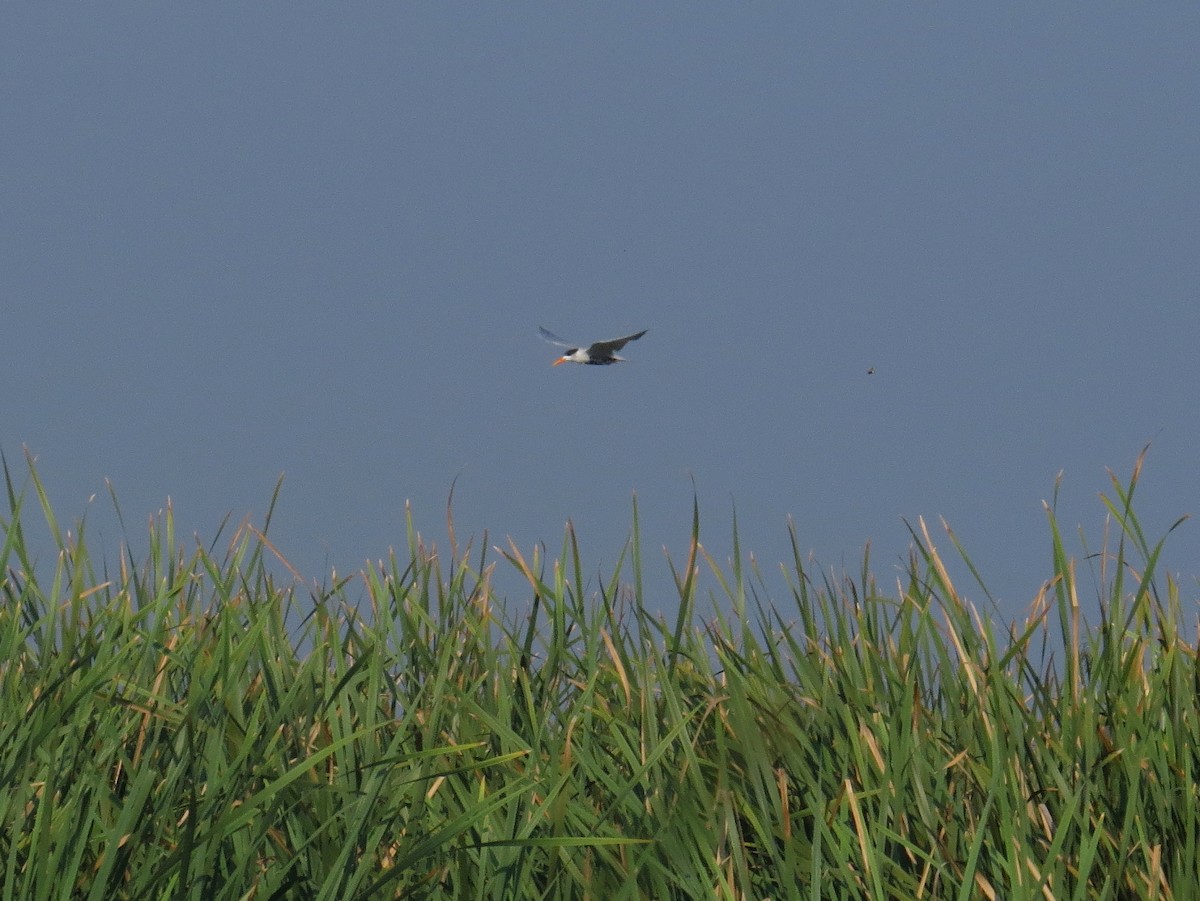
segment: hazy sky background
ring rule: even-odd
[[[652,604],[671,609],[661,547],[685,553],[695,478],[705,545],[724,559],[735,504],[743,547],[756,552],[781,603],[787,516],[819,564],[856,571],[869,538],[876,575],[892,586],[909,542],[902,518],[948,519],[1009,615],[1019,615],[1051,570],[1043,502],[1062,470],[1061,521],[1074,552],[1078,524],[1099,544],[1108,466],[1126,480],[1138,450],[1153,440],[1138,505],[1152,539],[1180,515],[1200,511],[1197,335],[1200,317],[1200,6],[1087,4],[168,4],[4,4],[0,9],[0,299],[7,359],[0,396],[0,446],[20,475],[27,444],[63,521],[87,512],[92,540],[113,554],[120,540],[103,486],[111,478],[132,533],[171,497],[181,533],[209,541],[226,513],[260,520],[278,476],[286,474],[272,537],[309,580],[353,569],[404,544],[404,502],[411,498],[419,530],[441,543],[451,480],[459,535],[557,549],[571,517],[590,570],[611,567],[631,527],[630,495],[638,494]],[[618,367],[551,366],[556,349],[538,340],[538,324],[584,342],[649,329]],[[1164,559],[1196,597],[1200,533],[1190,521],[1171,537]]]

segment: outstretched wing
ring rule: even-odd
[[[539,325],[539,332],[542,338],[548,342],[571,350],[576,349],[579,345],[567,342],[545,328]]]
[[[589,347],[589,354],[595,356],[608,356],[623,348],[628,343],[638,339],[644,335],[648,330],[642,331],[625,337],[596,342]]]

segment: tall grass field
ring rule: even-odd
[[[628,543],[614,571],[598,581],[569,527],[557,555],[516,547],[458,546],[452,530],[437,548],[409,525],[405,550],[323,590],[291,574],[262,526],[229,530],[204,547],[177,540],[170,510],[151,522],[147,555],[97,559],[88,551],[86,523],[59,524],[35,469],[7,480],[0,624],[0,899],[598,899],[1179,899],[1200,897],[1200,724],[1195,585],[1184,590],[1159,561],[1164,542],[1145,537],[1132,506],[1142,459],[1127,482],[1115,478],[1105,502],[1111,527],[1100,551],[1072,560],[1047,507],[1053,567],[1024,619],[1008,624],[969,601],[923,523],[915,523],[909,569],[894,585],[877,585],[868,567],[843,577],[810,570],[799,548],[783,568],[787,590],[768,598],[765,580],[734,542],[730,561],[711,559],[693,520],[689,552],[672,563],[676,598],[646,598],[636,505]],[[516,568],[529,591],[501,599],[490,588],[496,568]],[[54,544],[32,560],[35,528]],[[971,562],[948,534],[955,569]]]

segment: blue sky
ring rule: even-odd
[[[556,549],[570,517],[592,568],[611,566],[630,529],[630,497],[637,491],[654,600],[669,610],[660,546],[684,554],[695,482],[705,545],[724,558],[735,505],[743,544],[771,575],[788,552],[786,517],[820,565],[856,571],[869,538],[876,575],[891,584],[909,544],[902,518],[948,519],[1009,616],[1019,615],[1050,570],[1043,502],[1063,471],[1062,524],[1074,549],[1077,524],[1099,544],[1108,466],[1125,479],[1139,449],[1152,440],[1139,506],[1151,536],[1199,507],[1196,337],[1200,332],[1200,7],[1180,2],[1136,7],[919,4],[402,4],[341,7],[271,4],[4,6],[1,11],[0,280],[7,343],[0,444],[11,463],[29,446],[62,519],[88,512],[94,539],[117,547],[103,486],[110,478],[132,528],[171,498],[182,531],[210,539],[224,515],[261,517],[278,476],[286,474],[273,539],[310,580],[402,547],[406,499],[422,532],[440,539],[452,479],[458,532]],[[618,367],[550,367],[556,349],[538,340],[537,325],[586,341],[649,329]],[[1165,557],[1194,597],[1200,558],[1196,525],[1175,531]]]

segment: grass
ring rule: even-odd
[[[1101,592],[1098,623],[1081,616],[1079,577],[1048,507],[1054,567],[1026,620],[1004,627],[976,610],[955,588],[923,522],[914,526],[912,565],[890,594],[875,584],[868,568],[842,580],[808,571],[798,550],[784,569],[790,596],[772,600],[738,548],[724,568],[704,552],[696,514],[688,557],[674,568],[679,614],[670,622],[647,613],[637,526],[615,572],[589,597],[584,588],[590,570],[569,527],[557,559],[509,546],[495,561],[450,537],[443,555],[409,526],[405,552],[315,593],[288,577],[263,532],[245,525],[224,545],[184,549],[175,538],[170,510],[151,525],[147,559],[93,560],[85,543],[86,522],[61,531],[32,464],[24,492],[7,479],[0,637],[0,899],[227,898],[672,899],[1114,899],[1195,897],[1200,863],[1200,727],[1196,632],[1186,635],[1178,583],[1160,568],[1161,542],[1149,544],[1132,509],[1141,460],[1105,501],[1115,527],[1110,544],[1085,562]],[[40,568],[29,557],[24,507],[39,504],[58,556]],[[515,567],[529,583],[530,598],[507,603],[489,590],[494,566]],[[701,576],[719,592],[714,617],[700,621]]]

